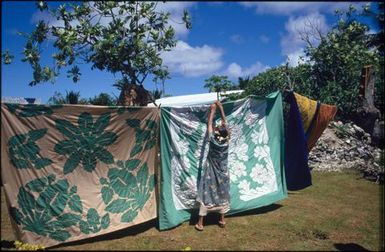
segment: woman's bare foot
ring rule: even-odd
[[[199,231],[203,231],[203,226],[198,223],[195,225],[195,229],[197,229]]]

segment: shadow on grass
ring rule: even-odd
[[[16,241],[1,240],[1,249],[6,249],[15,248],[14,242]]]
[[[96,242],[118,239],[129,236],[134,236],[140,233],[146,232],[148,230],[154,227],[158,229],[158,219],[154,219],[149,221],[126,228],[109,233],[81,240],[64,243],[49,247],[49,249],[65,247],[70,246],[74,246],[86,244]]]
[[[368,250],[363,247],[362,246],[355,243],[335,243],[334,246],[337,250],[342,251],[371,251],[369,250]]]
[[[230,219],[234,217],[245,216],[262,214],[270,212],[278,209],[282,207],[282,205],[278,204],[272,204],[270,205],[258,208],[245,211],[227,216],[225,217]],[[205,226],[210,225],[218,225],[219,215],[219,213],[209,213],[204,219],[204,224]],[[194,225],[197,223],[198,219],[198,212],[194,213],[196,214],[192,214],[191,219],[190,217],[189,225]]]
[[[112,240],[118,239],[129,236],[134,236],[141,233],[145,232],[152,228],[156,228],[159,232],[158,218],[134,226],[119,230],[109,233],[101,235],[76,241],[68,242],[50,247],[48,249],[54,249],[61,248],[69,246],[76,246],[96,242]],[[279,209],[282,205],[277,204],[273,204],[268,206],[262,207],[231,215],[225,218],[229,218],[241,216],[262,214]],[[219,215],[210,213],[206,217],[204,221],[205,225],[217,225],[218,221]],[[191,213],[191,217],[189,225],[195,225],[198,219],[198,210],[194,209]],[[181,225],[181,224],[168,230],[174,229]]]

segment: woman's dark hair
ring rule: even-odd
[[[217,127],[216,128],[216,132],[214,134],[216,139],[219,143],[224,144],[226,142],[228,142],[230,136],[227,127],[221,126]]]
[[[220,128],[219,126],[218,132],[219,130],[219,135],[224,138],[225,138],[229,135],[228,132],[227,128],[222,126]]]

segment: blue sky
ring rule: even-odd
[[[281,65],[288,61],[293,66],[297,65],[299,56],[303,54],[304,43],[300,38],[298,31],[306,30],[310,21],[318,27],[324,34],[336,22],[335,9],[345,9],[349,6],[350,2],[213,2],[169,2],[158,7],[170,12],[173,19],[179,21],[184,9],[188,10],[192,18],[193,28],[188,31],[183,26],[171,22],[175,29],[178,41],[177,45],[173,50],[162,55],[163,61],[169,68],[172,78],[166,81],[165,88],[167,93],[173,96],[208,92],[203,87],[205,79],[214,74],[228,75],[235,82],[239,77],[254,76],[270,67]],[[82,74],[81,79],[78,83],[73,83],[71,79],[67,78],[64,70],[57,79],[55,84],[45,83],[32,87],[27,85],[32,79],[32,70],[29,64],[20,61],[25,40],[15,33],[19,31],[28,32],[32,30],[39,19],[48,20],[48,15],[37,10],[34,2],[2,2],[2,52],[8,49],[16,56],[12,65],[2,65],[2,97],[30,97],[39,98],[44,104],[57,90],[63,94],[69,90],[79,91],[82,98],[88,98],[103,92],[119,96],[119,91],[112,86],[116,78],[110,73],[97,70],[91,70],[89,65],[80,65]],[[151,77],[145,80],[145,87],[150,90],[156,89]],[[54,51],[49,44],[45,44],[45,56],[51,55]],[[63,2],[49,2],[51,6],[58,5]],[[365,3],[353,3],[360,6]]]

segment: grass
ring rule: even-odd
[[[56,246],[52,250],[181,250],[189,246],[192,250],[288,250],[321,250],[325,251],[336,250],[383,250],[383,221],[382,217],[383,209],[383,186],[361,179],[358,173],[350,171],[344,172],[313,172],[313,186],[297,192],[289,192],[288,198],[270,206],[227,217],[227,227],[223,230],[217,226],[217,216],[213,214],[208,216],[205,221],[205,228],[203,232],[199,232],[194,229],[195,220],[184,223],[177,227],[167,231],[158,232],[156,220],[102,236]],[[1,240],[15,240],[4,201],[4,195],[2,190],[1,207]]]

